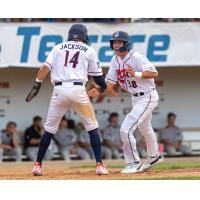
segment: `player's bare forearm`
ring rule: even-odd
[[[127,65],[128,66],[127,71],[128,74],[132,77],[139,77],[143,79],[149,79],[158,77],[158,72],[156,71],[148,71],[148,70],[143,72],[139,72],[133,71],[135,70],[131,67],[133,66]]]
[[[46,78],[47,75],[50,71],[49,67],[45,66],[47,65],[42,65],[42,66],[39,70],[36,78],[37,80],[42,81]]]
[[[158,76],[158,72],[147,71],[143,71],[145,72],[142,72],[142,78],[145,79],[157,78]]]

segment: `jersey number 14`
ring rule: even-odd
[[[80,52],[81,51],[77,51],[70,60],[71,61],[68,61],[69,55],[70,52],[67,50],[66,49],[65,62],[64,66],[67,67],[68,63],[72,63],[72,68],[76,68],[77,63],[78,65],[78,60]]]

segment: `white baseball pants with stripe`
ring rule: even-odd
[[[157,139],[151,124],[152,114],[153,109],[157,106],[159,97],[158,98],[158,94],[156,90],[152,90],[151,92],[142,96],[136,97],[132,96],[132,103],[133,107],[131,111],[125,118],[121,126],[120,133],[123,143],[123,148],[124,156],[126,163],[132,163],[137,162],[140,160],[139,155],[137,151],[136,145],[136,141],[134,135],[135,130],[138,128],[140,132],[144,137],[147,148],[147,152],[148,156],[153,157],[159,154]]]

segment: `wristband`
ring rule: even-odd
[[[135,72],[135,77],[140,78],[142,78],[142,72]]]
[[[42,83],[42,81],[37,78],[36,77],[36,82]]]

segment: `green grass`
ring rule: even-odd
[[[165,161],[165,162],[157,164],[158,165],[153,166],[154,169],[164,170],[171,169],[177,169],[192,168],[200,168],[200,160],[198,163],[197,161],[191,162],[192,161],[186,162],[169,162]],[[123,165],[107,165],[108,168],[122,168],[126,165],[121,164]]]
[[[178,176],[176,177],[162,177],[149,179],[147,178],[144,180],[200,180],[200,176]]]
[[[178,176],[176,177],[167,177],[151,178],[143,178],[145,177],[141,178],[136,178],[128,177],[124,178],[126,177],[120,178],[115,178],[112,180],[200,180],[200,176]]]
[[[200,168],[200,161],[198,162],[194,161],[196,162],[191,162],[192,161],[188,162],[178,162],[174,163],[170,162],[164,162],[154,166],[154,167],[152,168],[161,170],[174,169],[178,169],[193,168]]]
[[[195,160],[197,161],[193,161],[185,162],[187,161],[172,162],[166,161],[158,164],[152,167],[154,169],[162,170],[175,169],[193,168],[200,168],[200,160]],[[105,165],[110,169],[114,168],[112,169],[119,168],[123,168],[127,165],[125,164],[116,164],[109,163]],[[72,166],[72,168],[87,168],[92,167],[96,164],[93,162],[86,164],[82,165],[80,161],[80,164],[75,166]]]
[[[199,158],[195,159],[189,159],[185,158],[187,159],[181,160],[167,159],[163,162],[156,165],[152,167],[152,172],[154,172],[156,176],[148,176],[148,172],[147,175],[145,176],[141,176],[127,175],[125,178],[124,176],[120,177],[113,177],[110,179],[115,180],[200,180],[200,171],[196,169],[200,169],[200,160]],[[105,163],[107,167],[110,171],[113,169],[122,169],[127,165],[123,162],[125,161],[119,162],[106,161]],[[90,163],[85,163],[83,166],[80,162],[80,165],[72,167],[83,168],[89,168],[94,167],[95,164],[92,162]],[[182,176],[181,174],[181,169],[185,169],[190,171],[191,173],[194,169],[194,173],[196,171],[195,175],[193,176],[190,172],[187,176],[187,174],[183,172]],[[173,170],[178,170],[176,169],[180,169],[180,173],[176,177],[176,172],[173,173]],[[160,176],[157,176],[156,174],[159,173],[160,171]],[[151,168],[150,170],[149,172],[151,172]],[[169,173],[172,172],[171,174]]]

